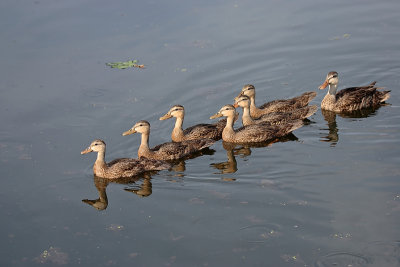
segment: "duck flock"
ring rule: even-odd
[[[317,111],[318,107],[308,103],[316,96],[316,92],[306,92],[299,96],[290,99],[274,100],[257,107],[255,103],[255,87],[249,83],[242,88],[239,95],[234,98],[234,105],[229,104],[225,105],[209,119],[227,117],[212,124],[198,124],[183,130],[182,126],[185,112],[182,105],[174,105],[160,120],[165,120],[173,117],[177,118],[171,136],[172,142],[163,143],[152,148],[149,147],[150,123],[144,120],[139,121],[130,129],[122,134],[124,136],[136,133],[141,133],[141,141],[137,159],[127,158],[119,158],[107,163],[105,159],[106,143],[102,140],[96,139],[80,154],[86,154],[90,152],[97,152],[97,158],[93,167],[94,175],[103,178],[114,179],[134,176],[144,172],[168,169],[172,167],[171,161],[183,158],[209,147],[221,139],[226,142],[243,144],[250,143],[257,143],[271,141],[289,134],[303,125],[303,120],[311,116]],[[369,108],[377,108],[390,97],[390,91],[384,91],[375,86],[376,81],[366,86],[343,89],[337,92],[338,78],[338,73],[334,71],[328,73],[324,82],[318,89],[330,88],[321,103],[321,109],[327,110],[339,113],[348,112]],[[234,124],[239,115],[236,111],[238,107],[242,107],[242,127],[235,129]]]

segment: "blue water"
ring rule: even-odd
[[[0,266],[131,266],[400,266],[400,167],[400,144],[399,51],[400,4],[396,1],[301,1],[202,1],[171,1],[163,3],[139,1],[53,1],[42,0],[19,2],[5,0],[0,3],[1,55],[0,74],[0,174],[3,185],[0,190],[0,249]],[[174,104],[184,105],[186,110],[185,127],[205,122],[225,104],[231,103],[245,83],[256,85],[258,105],[270,100],[292,97],[307,91],[319,91],[312,103],[318,105],[326,92],[317,89],[331,69],[340,72],[340,88],[367,84],[377,79],[378,85],[393,91],[388,104],[374,111],[349,117],[316,112],[308,123],[287,140],[264,147],[230,147],[219,141],[204,155],[182,162],[171,171],[163,171],[116,183],[94,178],[91,169],[96,155],[79,155],[93,139],[100,138],[107,142],[107,159],[136,156],[140,139],[137,135],[122,137],[121,133],[140,120],[148,120],[152,127],[150,142],[152,146],[169,141],[174,122],[157,120]],[[119,70],[109,68],[104,63],[136,59],[147,68]],[[99,210],[81,200],[96,200]]]

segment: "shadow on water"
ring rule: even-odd
[[[171,171],[175,172],[176,173],[172,176],[179,177],[183,177],[185,176],[184,173],[186,170],[186,160],[192,159],[203,156],[204,155],[214,155],[214,154],[216,151],[212,149],[208,148],[206,148],[199,151],[198,151],[187,156],[181,159],[169,161],[172,165]]]
[[[251,155],[251,148],[256,148],[267,147],[277,142],[297,141],[299,139],[292,133],[291,133],[283,137],[273,140],[264,142],[240,144],[241,143],[231,143],[223,141],[222,143],[223,147],[226,151],[227,157],[227,161],[216,163],[209,164],[214,168],[219,170],[218,174],[223,174],[234,173],[238,170],[237,166],[237,162],[235,156],[240,156],[241,158],[245,158]]]
[[[377,111],[380,107],[377,108],[364,109],[351,112],[335,113],[336,112],[321,109],[321,111],[325,121],[327,122],[328,129],[324,128],[320,130],[324,130],[323,131],[327,130],[329,131],[328,135],[324,135],[320,140],[322,142],[326,142],[331,143],[330,146],[333,147],[338,143],[339,139],[339,129],[337,125],[336,118],[337,115],[343,118],[366,118],[374,116],[377,114]]]
[[[94,177],[94,184],[98,192],[99,197],[96,199],[84,199],[81,201],[99,210],[105,210],[108,206],[108,199],[106,191],[107,186],[111,183],[125,184],[129,186],[123,190],[133,193],[140,197],[149,197],[152,193],[152,189],[151,176],[157,173],[157,171],[153,172],[147,172],[137,176],[125,178],[116,179],[112,179],[112,180],[95,176]]]

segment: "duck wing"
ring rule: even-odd
[[[240,128],[236,130],[235,138],[240,142],[261,142],[284,136],[288,134],[294,130],[301,127],[304,123],[300,120],[298,120],[279,125],[270,125],[258,124],[246,126]]]
[[[336,95],[336,105],[342,110],[347,111],[356,110],[364,108],[375,107],[379,105],[382,102],[386,100],[390,97],[389,91],[378,91],[378,89],[383,89],[375,86],[376,82],[372,82],[372,83],[366,86],[357,87],[353,87],[340,90]]]
[[[286,112],[274,112],[266,114],[262,116],[258,119],[254,120],[257,124],[262,123],[267,123],[271,125],[278,125],[283,124],[287,122],[296,120],[300,119],[304,119],[309,117],[315,113],[318,109],[319,108],[315,105],[310,105],[312,106],[307,106],[290,111]]]
[[[273,111],[284,112],[298,108],[300,108],[308,105],[308,104],[312,99],[316,97],[316,92],[306,92],[301,95],[290,99],[284,99],[271,101],[264,104],[259,107],[261,109],[268,109]]]
[[[108,174],[115,174],[114,177],[109,177],[112,178],[123,177],[127,177],[134,176],[146,171],[158,170],[162,170],[167,169],[171,167],[171,165],[163,161],[143,158],[144,159],[119,158],[121,159],[116,159],[108,163],[107,162],[108,170]]]
[[[167,160],[173,160],[181,158],[210,146],[215,142],[215,140],[209,139],[199,139],[197,140],[188,140],[180,142],[169,142],[161,144],[153,148],[152,147],[152,151],[158,154]]]

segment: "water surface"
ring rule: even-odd
[[[202,3],[173,1],[166,3],[135,1],[46,1],[17,2],[5,0],[0,3],[1,33],[0,122],[0,172],[3,184],[0,193],[1,223],[0,262],[2,266],[80,265],[89,266],[160,266],[164,265],[189,266],[400,266],[400,229],[399,136],[400,115],[398,94],[400,66],[398,1],[321,1],[207,1]],[[151,145],[169,141],[173,121],[157,121],[175,103],[186,107],[185,127],[204,122],[222,106],[231,102],[245,83],[256,85],[258,104],[274,99],[293,97],[305,91],[317,91],[327,72],[333,70],[340,72],[340,88],[367,84],[374,80],[393,92],[387,106],[359,114],[344,116],[318,111],[307,124],[285,140],[261,147],[230,146],[219,141],[204,155],[182,162],[172,170],[148,174],[128,180],[112,182],[94,178],[90,169],[96,156],[79,154],[93,139],[100,138],[107,142],[107,160],[121,157],[135,157],[140,139],[137,135],[122,137],[121,133],[141,119],[148,120],[152,124]],[[147,69],[116,70],[106,67],[105,62],[138,59]],[[325,93],[320,91],[312,103],[319,105]]]

